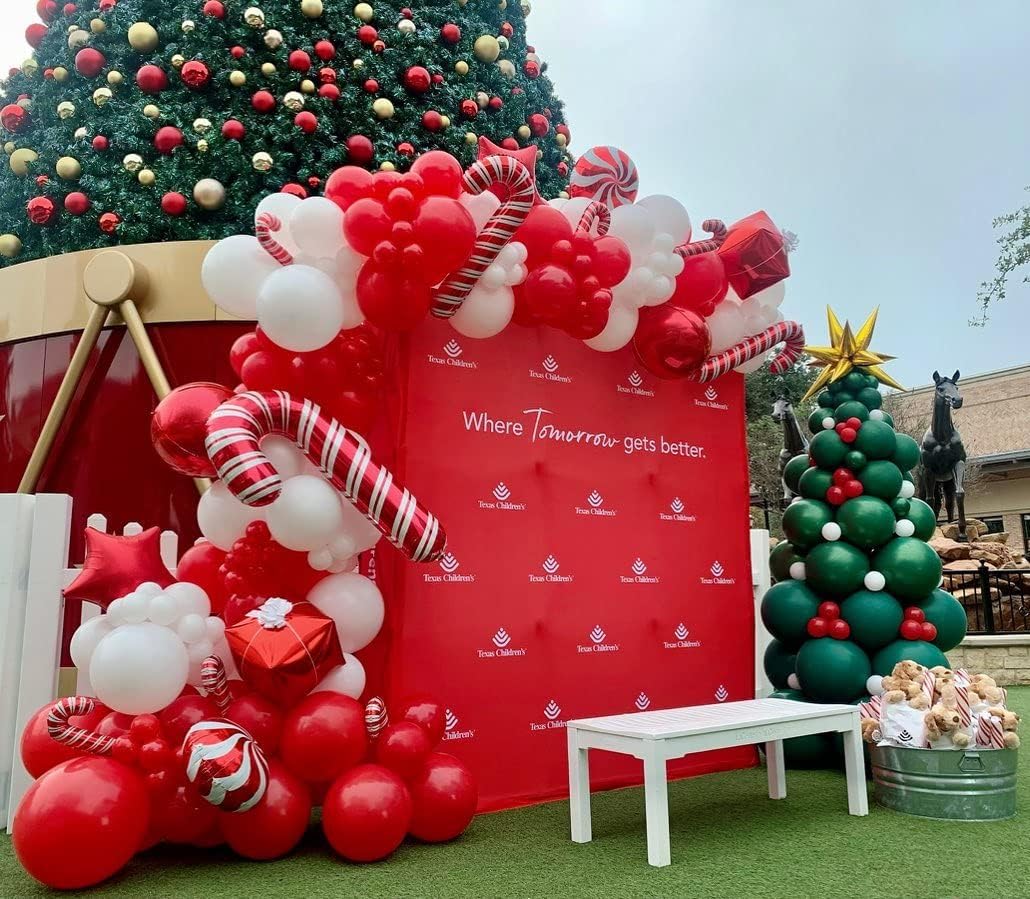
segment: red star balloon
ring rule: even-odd
[[[163,564],[160,553],[160,528],[153,527],[133,536],[112,536],[88,526],[85,531],[86,553],[82,570],[64,591],[65,598],[96,603],[105,609],[114,599],[127,595],[143,582],[153,582],[164,588],[176,581]]]
[[[478,160],[494,155],[514,157],[524,164],[532,176],[535,188],[535,169],[537,158],[537,148],[534,144],[518,150],[509,150],[495,144],[484,136],[480,136],[478,146]],[[489,189],[502,200],[506,198],[506,189],[501,186],[494,186]],[[536,191],[534,205],[543,205],[547,202]]]

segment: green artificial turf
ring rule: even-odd
[[[647,865],[642,792],[638,787],[593,795],[593,843],[576,846],[569,841],[568,803],[558,802],[478,817],[465,836],[448,845],[405,844],[392,858],[379,864],[356,866],[335,859],[314,827],[303,846],[288,858],[270,863],[253,863],[236,858],[226,850],[157,849],[138,857],[109,883],[77,895],[98,896],[200,897],[207,899],[272,896],[277,899],[339,897],[645,896],[824,897],[864,895],[918,897],[1030,896],[1030,819],[1027,814],[1030,768],[1025,754],[1019,765],[1020,812],[1014,819],[993,823],[938,822],[898,814],[871,804],[869,817],[848,816],[844,775],[834,772],[788,771],[788,798],[778,802],[767,800],[764,768],[744,770],[681,781],[669,786],[673,865],[659,870]],[[19,867],[6,835],[0,837],[0,897],[55,895],[30,879]],[[1030,712],[1030,688],[1010,689],[1010,705],[1021,713]]]

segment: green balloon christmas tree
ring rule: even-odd
[[[919,461],[919,446],[911,437],[895,432],[891,416],[881,409],[880,383],[900,387],[880,366],[890,359],[869,349],[876,318],[875,311],[856,333],[828,310],[831,346],[805,348],[823,370],[808,395],[819,395],[808,425],[813,435],[809,453],[790,460],[784,475],[787,485],[799,495],[783,514],[784,540],[771,551],[771,570],[776,583],[767,591],[761,606],[762,621],[774,638],[765,653],[765,670],[779,697],[818,702],[854,702],[865,697],[870,676],[889,674],[897,662],[909,658],[929,667],[949,664],[944,653],[962,641],[967,627],[964,607],[940,587],[942,562],[928,543],[937,523],[930,507],[916,497],[911,471]],[[822,750],[816,745],[797,747],[800,755],[818,755]]]

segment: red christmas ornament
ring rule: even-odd
[[[467,99],[461,102],[461,112],[467,117],[471,119],[475,118],[478,114],[479,110],[478,104],[473,100]]]
[[[225,9],[223,3],[218,0],[206,0],[202,8],[203,14],[220,19],[225,18]]]
[[[921,639],[922,633],[922,623],[910,619],[906,619],[901,623],[900,630],[900,634],[903,639],[910,640],[917,640]]]
[[[845,501],[845,496],[842,488],[837,486],[831,486],[826,493],[826,501],[832,505],[840,505]]]
[[[807,633],[813,638],[817,639],[826,636],[829,630],[829,623],[826,619],[819,617],[813,617],[807,622],[806,629]]]
[[[74,64],[77,71],[85,77],[92,78],[98,76],[106,64],[106,58],[102,53],[95,49],[90,47],[81,48],[76,54]]]
[[[321,183],[321,179],[317,176],[310,176],[307,180],[310,187],[317,188]]]
[[[58,6],[54,0],[38,0],[36,7],[37,15],[45,22],[49,22],[56,18],[58,10]]]
[[[136,74],[136,80],[139,87],[144,93],[157,93],[167,88],[168,84],[167,74],[158,65],[148,64],[141,67]]]
[[[822,617],[829,620],[835,620],[840,618],[840,607],[836,602],[830,601],[825,601],[819,604],[817,612],[818,616]]]
[[[501,26],[501,33],[506,37],[510,37],[514,34],[514,29],[510,22],[505,21]]]
[[[290,68],[297,71],[304,72],[308,70],[311,66],[311,59],[307,52],[298,49],[290,52],[288,59],[288,63]]]
[[[319,96],[331,100],[336,100],[340,98],[341,93],[336,84],[328,83],[320,86],[318,90]]]
[[[556,168],[560,175],[564,176],[568,176],[569,169],[568,165],[563,161],[559,162]]]
[[[186,212],[187,206],[187,202],[186,198],[183,194],[176,192],[166,192],[161,199],[161,205],[162,211],[171,216],[181,216]]]
[[[55,212],[55,203],[48,197],[34,197],[27,202],[26,207],[29,220],[34,224],[43,225],[50,223],[54,216]]]
[[[563,135],[566,139],[569,144],[572,141],[571,132],[567,125],[563,124],[559,124],[555,129],[556,133]]]
[[[17,133],[23,129],[28,122],[28,115],[25,109],[17,104],[6,104],[0,111],[0,124],[4,129],[10,133]]]
[[[376,28],[370,25],[362,25],[357,30],[357,36],[360,42],[370,47],[378,38],[378,33]]]
[[[90,207],[90,201],[85,193],[76,191],[68,194],[64,200],[64,206],[66,211],[73,215],[77,216],[86,212]]]
[[[535,61],[531,60],[527,60],[523,66],[523,71],[526,76],[531,79],[535,79],[539,77],[541,73],[540,65]]]
[[[936,638],[938,632],[936,626],[930,622],[924,622],[921,624],[922,638],[924,641],[931,642]]]
[[[461,30],[455,23],[447,23],[441,27],[440,32],[441,38],[446,42],[450,44],[457,44],[461,38]]]
[[[397,150],[400,155],[407,157],[415,156],[415,147],[409,142],[403,142],[397,145]]]
[[[172,126],[163,126],[157,131],[153,142],[156,149],[161,153],[166,155],[171,153],[174,149],[182,144],[183,140],[182,132],[176,127]]]
[[[252,107],[259,112],[266,113],[272,111],[275,107],[275,98],[269,91],[260,90],[253,94],[251,100]]]
[[[66,599],[94,602],[104,609],[115,599],[130,593],[141,583],[153,582],[164,588],[176,581],[163,564],[160,552],[160,528],[153,527],[133,536],[110,535],[87,526],[85,530],[86,553],[83,568],[63,591]]]
[[[176,388],[158,403],[151,420],[151,440],[159,456],[175,471],[193,477],[217,477],[217,472],[209,459],[205,446],[207,418],[223,403],[232,397],[232,391],[219,384],[211,382],[193,382]]]
[[[424,93],[430,89],[432,81],[430,74],[427,69],[421,66],[410,66],[404,74],[404,83],[407,88],[413,92],[418,93]]]
[[[439,112],[432,110],[427,110],[422,117],[422,123],[424,127],[433,132],[439,131],[443,127],[442,118]]]
[[[348,155],[348,161],[357,165],[366,165],[372,162],[374,155],[374,147],[372,141],[364,135],[352,135],[346,139],[345,144]]]
[[[862,495],[864,491],[864,488],[860,481],[853,479],[846,482],[843,486],[843,490],[846,498],[853,498]]]
[[[72,3],[67,3],[63,6],[62,11],[65,16],[70,16],[74,15],[77,10],[76,4]]]
[[[317,117],[311,112],[305,110],[297,113],[294,119],[294,124],[304,132],[310,134],[316,130],[318,122]]]
[[[371,93],[376,93],[379,89],[379,84],[377,80],[373,79],[368,79],[363,83],[363,88],[366,92]]]
[[[373,43],[372,48],[375,53],[381,53],[385,51],[386,45],[382,40],[377,40]]]
[[[546,135],[550,128],[550,121],[543,115],[538,113],[530,116],[528,123],[532,134],[537,137],[542,137]]]
[[[190,60],[185,63],[180,70],[180,75],[184,83],[193,88],[199,88],[204,86],[210,79],[210,71],[205,63],[198,60]]]
[[[925,622],[925,612],[917,606],[911,606],[904,609],[904,618],[907,620],[911,620],[920,623]]]
[[[101,231],[109,235],[114,233],[121,221],[120,216],[114,212],[105,212],[99,217],[98,222]]]
[[[238,141],[242,140],[246,133],[246,128],[242,123],[234,119],[229,119],[222,125],[221,132],[224,138],[228,140],[234,140]]]
[[[328,67],[320,68],[319,75],[319,79],[321,83],[335,83],[336,79],[336,71],[332,68]]]
[[[835,470],[832,476],[833,485],[834,484],[843,488],[847,482],[854,479],[853,473],[849,469],[841,467]]]
[[[106,136],[98,135],[92,139],[92,146],[95,151],[101,152],[107,150],[109,146],[109,142]]]
[[[48,184],[50,179],[48,175],[44,174],[36,175],[35,182],[37,186],[42,187]]]
[[[489,99],[488,103],[488,107],[494,111],[500,110],[503,106],[503,100],[498,96],[494,96]]]
[[[432,83],[435,85],[442,84],[445,80],[442,74],[438,73],[434,73],[432,76]]]
[[[408,19],[413,19],[413,13],[411,9],[407,7],[405,7],[400,10],[401,17]]]
[[[335,55],[335,46],[328,40],[323,39],[315,43],[314,47],[314,51],[317,57],[324,61],[331,60]]]
[[[233,58],[238,59],[242,58],[245,54],[245,49],[241,46],[238,45],[231,48],[230,52]]]
[[[514,151],[519,149],[519,143],[513,138],[509,137],[502,140],[501,147],[507,150]]]
[[[829,636],[834,639],[841,640],[847,639],[850,635],[850,627],[848,623],[842,619],[837,618],[831,622],[829,628]]]
[[[99,7],[100,11],[104,12],[113,9],[117,4],[117,0],[100,0]]]

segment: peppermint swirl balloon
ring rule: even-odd
[[[639,180],[636,165],[626,152],[612,146],[598,146],[588,150],[578,158],[570,179],[569,193],[572,198],[584,197],[601,202],[611,208],[634,203],[638,192]]]
[[[389,723],[389,717],[383,698],[374,695],[366,704],[364,714],[365,726],[369,737],[374,740]]]
[[[187,779],[195,785],[204,799],[224,812],[244,812],[254,807],[264,796],[268,781],[268,766],[263,752],[247,731],[226,720],[201,721],[190,728],[184,740],[184,753]]]

